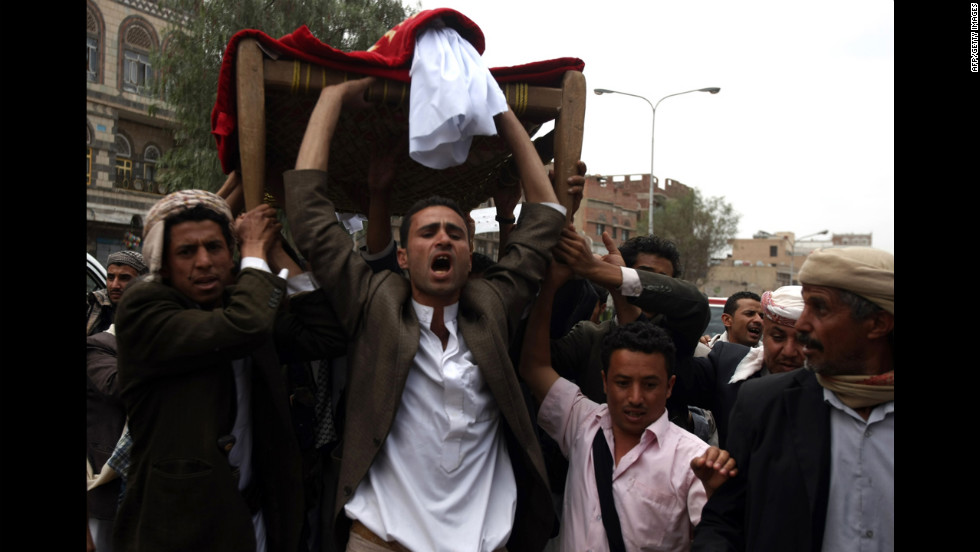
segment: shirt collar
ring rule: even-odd
[[[433,307],[422,305],[412,298],[412,305],[420,324],[427,328],[431,325],[434,311]],[[459,302],[444,307],[444,318],[443,323],[447,324],[456,320],[458,312]]]
[[[838,409],[859,420],[863,423],[870,424],[884,419],[886,415],[894,412],[894,401],[889,401],[878,405],[873,408],[867,420],[862,419],[851,407],[846,405],[838,398],[834,392],[824,387],[823,392],[824,401],[833,407]]]
[[[645,428],[644,433],[641,437],[640,445],[652,441],[657,442],[661,442],[669,428],[670,423],[667,409],[657,419]],[[602,404],[603,408],[595,413],[599,418],[599,424],[602,429],[611,431],[612,427],[612,421],[607,404]]]
[[[663,442],[665,435],[669,428],[670,423],[667,409],[652,423],[645,429],[643,438],[647,438],[649,436],[656,439],[656,442]]]

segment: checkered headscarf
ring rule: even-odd
[[[225,217],[229,221],[234,231],[234,220],[229,207],[225,200],[214,193],[202,190],[181,190],[170,194],[158,201],[148,212],[144,226],[142,243],[143,257],[148,260],[149,274],[147,280],[156,280],[162,266],[165,220],[179,213],[201,205]],[[233,230],[233,239],[237,239]]]
[[[113,253],[108,256],[106,266],[115,265],[124,265],[129,266],[136,270],[138,275],[143,275],[149,270],[145,263],[142,254],[138,252],[129,250],[122,250]]]
[[[764,316],[770,320],[784,326],[794,327],[803,310],[804,304],[802,297],[802,286],[783,286],[774,291],[767,291],[763,293],[761,300]]]

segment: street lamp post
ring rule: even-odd
[[[601,95],[606,93],[613,94],[620,94],[639,98],[647,102],[650,106],[652,111],[651,130],[650,180],[649,189],[648,222],[648,234],[654,235],[653,220],[654,198],[655,187],[654,180],[654,143],[655,121],[656,110],[660,102],[667,98],[679,95],[695,92],[708,92],[713,95],[720,91],[720,87],[708,87],[706,88],[696,89],[667,95],[659,99],[655,104],[651,103],[648,99],[642,96],[630,93],[606,89],[594,89],[595,95]]]
[[[806,235],[794,240],[793,249],[790,253],[790,285],[794,285],[793,282],[793,276],[795,265],[795,245],[796,241],[815,236],[827,234],[828,230],[827,229],[811,234]]]

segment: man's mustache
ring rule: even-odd
[[[823,345],[819,341],[814,338],[808,333],[803,332],[799,332],[797,337],[798,341],[808,348],[823,351]]]

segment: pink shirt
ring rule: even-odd
[[[709,445],[692,434],[669,422],[666,412],[644,430],[639,444],[622,457],[613,472],[613,494],[627,551],[687,551],[690,547],[693,528],[699,521],[707,497],[703,486],[690,467],[691,459],[703,454]],[[575,384],[560,377],[551,387],[538,412],[537,422],[558,444],[569,462],[560,531],[560,550],[564,552],[609,551],[608,542],[602,520],[595,479],[591,448],[595,433],[601,426],[611,451],[615,450],[608,405],[593,402],[584,396]]]

